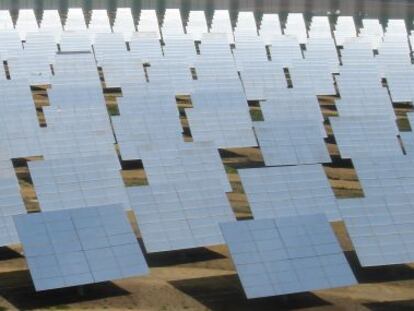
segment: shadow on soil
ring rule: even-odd
[[[110,282],[106,282],[95,284],[87,285],[80,287],[72,287],[52,290],[40,292],[36,292],[32,283],[30,275],[28,270],[21,270],[0,274],[0,295],[17,309],[22,310],[45,309],[53,307],[57,309],[71,303],[96,300],[119,296],[127,295],[130,293]]]
[[[413,269],[407,265],[402,264],[382,266],[372,267],[363,267],[361,266],[357,257],[355,251],[346,251],[345,255],[359,283],[368,283],[389,282],[396,281],[409,280],[414,279],[414,269]]]
[[[13,259],[22,258],[23,256],[19,253],[15,251],[14,250],[7,247],[0,247],[0,261],[5,260],[9,260]]]
[[[167,252],[151,253],[147,253],[143,244],[142,239],[137,239],[144,253],[147,262],[150,267],[165,267],[193,263],[226,258],[226,257],[219,253],[213,251],[206,248],[199,248],[183,250],[171,251]]]
[[[260,311],[289,310],[301,308],[308,308],[320,306],[326,306],[330,304],[310,292],[282,296],[256,299],[249,300],[246,298],[237,275],[228,275],[224,276],[218,276],[175,281],[169,283],[179,290],[195,299],[204,305],[210,310],[216,311],[233,310],[241,311],[254,310]]]
[[[399,301],[388,302],[374,303],[370,303],[364,304],[364,306],[373,311],[410,311],[414,310],[414,300],[403,300]]]

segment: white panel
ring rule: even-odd
[[[221,228],[246,295],[248,299],[289,294],[329,288],[349,286],[357,283],[352,271],[329,224],[323,215],[316,214],[308,216],[294,217],[285,217],[278,219],[241,221],[221,224]]]
[[[64,211],[45,212],[19,216],[14,218],[23,246],[26,258],[35,287],[37,291],[88,284],[148,274],[149,270],[144,257],[135,236],[124,212],[119,205],[99,205],[101,206]]]

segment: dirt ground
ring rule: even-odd
[[[242,311],[247,310],[261,311],[274,310],[414,310],[414,266],[406,265],[399,265],[370,268],[362,268],[359,264],[343,224],[339,222],[332,225],[350,264],[360,284],[356,286],[260,299],[247,300],[244,294],[227,249],[224,245],[213,247],[145,255],[151,270],[151,275],[97,284],[88,285],[81,288],[68,288],[36,293],[20,247],[16,246],[0,248],[0,310],[88,310],[128,310],[151,311],[184,310]],[[233,189],[228,195],[229,200],[238,219],[251,218],[249,205],[237,172],[238,168],[259,167],[264,165],[262,156],[258,147],[237,149],[221,150],[220,153]],[[328,122],[326,122],[326,130],[329,135],[326,142],[332,158],[332,164],[323,165],[337,198],[364,196],[350,160],[341,159]],[[14,163],[27,210],[31,212],[40,210],[27,167],[27,159],[22,159]],[[142,164],[135,165],[123,165],[122,175],[127,186],[143,185],[147,183]],[[33,93],[39,115],[39,124],[45,124],[41,108],[48,105],[44,90],[38,90]],[[325,117],[337,115],[334,104],[334,98],[320,98],[321,107]],[[396,107],[400,130],[409,130],[406,118],[407,107]],[[107,94],[108,113],[116,113],[116,94]],[[134,216],[130,212],[129,217],[139,240],[142,245]],[[188,107],[184,99],[178,99],[178,108]],[[182,121],[184,132],[188,134],[187,123],[183,114]],[[258,110],[258,106],[252,105],[252,110]],[[184,137],[188,142],[192,137]]]

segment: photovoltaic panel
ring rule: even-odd
[[[259,34],[261,38],[266,45],[270,45],[273,38],[273,37],[277,36],[281,36],[282,34],[281,26],[279,16],[278,14],[272,14],[267,13],[263,14],[259,29]]]
[[[136,31],[132,14],[131,8],[125,7],[126,8],[122,8],[118,7],[116,13],[116,17],[115,15],[114,23],[112,29],[114,33],[121,33],[123,36],[125,41],[130,41],[133,34]]]
[[[158,19],[155,10],[141,10],[139,18],[137,27],[138,31],[143,33],[147,32],[156,33],[156,36],[159,40],[161,37]]]
[[[181,13],[179,9],[166,9],[161,27],[162,35],[164,39],[171,36],[182,35],[184,35],[184,31],[183,24],[181,17]]]
[[[270,121],[260,122],[254,122],[254,128],[266,166],[311,164],[332,162],[324,141],[319,122],[315,120],[312,124],[308,124],[301,121],[287,120],[274,122]]]
[[[413,158],[408,156],[398,155],[400,156],[394,156],[374,157],[353,159],[353,164],[365,195],[366,197],[378,196],[385,194],[390,194],[403,193],[414,194],[413,186],[414,184],[414,177]]]
[[[25,207],[21,196],[19,184],[10,158],[10,154],[4,144],[0,143],[1,150],[0,151],[0,246],[4,246],[12,244],[19,243],[19,239],[17,233],[13,220],[13,215],[17,215],[26,213]]]
[[[135,212],[146,250],[148,253],[192,248],[223,244],[224,240],[219,228],[219,223],[236,220],[227,198],[218,179],[206,178],[188,183],[173,182],[139,187],[132,187],[128,188],[131,203]]]
[[[340,200],[341,204],[341,212],[349,235],[351,239],[360,263],[362,267],[410,263],[414,261],[414,254],[412,246],[414,241],[414,233],[412,227],[412,223],[414,215],[413,195],[399,192],[391,195],[386,194],[378,196]]]
[[[309,34],[309,38],[332,38],[332,35],[330,22],[328,16],[313,16],[311,22],[309,29],[310,27],[308,34]]]
[[[69,8],[67,13],[66,20],[64,24],[64,28],[65,32],[72,31],[83,31],[87,29],[85,21],[84,14],[82,8]]]
[[[130,44],[129,42],[131,56],[135,58],[141,59],[143,63],[150,63],[154,61],[158,61],[158,60],[163,58],[163,53],[160,40],[158,34],[155,32],[137,32],[133,34]]]
[[[43,10],[43,13],[42,18],[40,22],[40,32],[45,32],[50,34],[54,36],[55,40],[55,43],[59,43],[63,29],[62,23],[58,10]]]
[[[85,207],[103,204],[121,204],[124,209],[129,209],[130,207],[124,184],[120,174],[120,166],[115,163],[112,155],[102,155],[98,156],[66,158],[29,162],[29,168],[38,199],[41,210],[46,211]]]
[[[91,18],[88,26],[88,30],[92,36],[92,42],[96,42],[94,40],[97,34],[107,33],[111,33],[112,31],[107,10],[99,10],[95,9],[91,11]]]
[[[206,178],[219,179],[222,186],[223,191],[227,192],[231,192],[231,186],[228,179],[218,151],[215,145],[210,142],[196,142],[192,143],[176,142],[158,144],[154,143],[143,147],[140,153],[146,174],[148,180],[150,184],[171,182],[188,183],[192,183],[193,180],[197,181]]]
[[[3,61],[4,61],[18,53],[22,52],[23,48],[23,46],[18,33],[16,30],[12,29],[8,30],[4,30],[0,31],[0,40],[2,43],[0,46],[0,56]],[[1,16],[0,15],[0,19],[1,21]],[[0,23],[0,28],[1,26],[1,22]]]
[[[38,58],[40,57],[36,54],[32,55],[28,52],[23,52],[19,54],[8,58],[8,65],[10,76],[12,80],[16,79],[20,80],[25,79],[29,81],[30,85],[45,85],[50,84],[50,79],[52,75],[50,68],[50,62],[47,57]]]
[[[38,25],[33,9],[20,9],[16,23],[16,30],[18,31],[20,38],[22,41],[26,40],[26,36],[27,32],[31,32],[38,31]]]
[[[230,15],[228,10],[215,10],[214,12],[213,19],[211,24],[210,31],[212,33],[224,33],[227,35],[227,39],[229,43],[234,43],[234,38],[233,31],[231,23]]]
[[[355,19],[351,16],[338,16],[337,22],[335,26],[334,34],[336,43],[339,46],[343,46],[345,42],[357,36],[357,32],[354,20]]]
[[[301,87],[310,87],[314,95],[336,95],[336,90],[334,86],[334,80],[330,69],[328,65],[325,61],[319,61],[303,60],[297,59],[292,61],[292,65],[289,67],[289,71],[293,86],[294,87],[298,86]]]
[[[186,112],[192,136],[194,141],[212,141],[216,144],[218,148],[228,148],[245,147],[258,146],[253,132],[252,123],[250,117],[249,112],[243,109],[234,109],[222,107],[221,109],[217,107],[210,107],[206,109],[186,109]]]
[[[293,60],[298,59],[302,59],[303,57],[300,45],[296,37],[292,36],[285,35],[281,36],[277,36],[272,39],[271,44],[269,48],[272,61],[276,62],[284,67],[290,67]]]
[[[395,156],[402,155],[402,151],[397,137],[398,131],[394,122],[389,118],[382,118],[378,116],[368,117],[349,117],[329,118],[337,144],[341,154],[342,158],[357,158],[381,156]]]
[[[287,84],[282,66],[276,63],[265,60],[262,61],[258,60],[251,60],[240,65],[239,67],[241,78],[246,96],[248,100],[260,100],[267,99],[266,92],[269,89],[283,88],[287,86]]]
[[[287,17],[287,20],[284,31],[285,34],[288,35],[292,36],[296,38],[300,44],[306,44],[308,36],[306,27],[303,15],[302,13],[289,13]]]
[[[322,166],[320,165],[301,165],[299,166],[269,167],[252,169],[243,169],[238,171],[254,217],[255,219],[272,218],[277,218],[285,216],[290,216],[307,215],[317,213],[325,213],[330,221],[337,221],[341,219],[337,205],[337,201]]]
[[[104,58],[111,59],[125,58],[129,56],[127,49],[123,36],[119,33],[113,33],[109,32],[107,33],[96,33],[94,36],[94,40],[93,45],[95,57],[99,65]]]
[[[0,10],[0,29],[3,30],[10,30],[14,29],[14,27],[10,12],[9,10]]]
[[[132,81],[143,84],[146,83],[146,79],[143,64],[139,59],[132,56],[126,51],[125,54],[116,56],[112,55],[105,56],[100,59],[100,64],[104,75],[105,85],[107,87],[121,87],[122,84]]]
[[[189,16],[188,22],[186,26],[186,33],[188,34],[192,37],[194,41],[201,41],[203,34],[208,33],[208,28],[206,19],[204,11],[190,11]]]
[[[304,88],[296,87],[298,88],[284,89],[267,89],[265,93],[267,100],[261,103],[261,110],[265,120],[310,120],[309,122],[313,122],[312,120],[318,120],[321,125],[321,132],[325,131],[322,123],[323,119],[322,113],[316,96],[312,92],[310,88]]]
[[[91,52],[92,50],[90,34],[85,30],[79,30],[75,31],[64,31],[62,34],[60,44],[60,52]]]
[[[223,223],[220,226],[229,249],[243,288],[248,299],[272,296],[338,287],[349,286],[357,283],[352,271],[332,230],[325,216],[320,214],[303,216],[285,217],[275,219],[253,220]]]
[[[19,215],[14,218],[23,247],[34,285],[37,291],[95,283],[148,274],[149,270],[141,250],[123,209],[120,205],[102,205],[98,206],[77,209]]]

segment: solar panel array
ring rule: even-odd
[[[354,284],[355,280],[331,231],[328,221],[344,220],[362,266],[412,262],[410,221],[413,208],[411,163],[414,152],[413,132],[399,132],[392,104],[413,102],[411,51],[404,20],[390,20],[385,28],[376,20],[364,19],[362,28],[358,30],[351,16],[339,16],[334,26],[326,16],[314,16],[308,24],[301,13],[288,14],[286,22],[281,22],[278,14],[265,14],[259,19],[251,12],[239,12],[234,23],[228,10],[215,10],[211,23],[204,11],[191,11],[187,19],[179,9],[168,8],[161,17],[155,10],[141,10],[136,23],[130,8],[118,8],[114,17],[105,10],[92,10],[86,19],[82,8],[69,8],[66,18],[61,19],[58,10],[45,11],[38,20],[33,10],[20,10],[15,22],[8,11],[0,11],[0,56],[4,64],[0,71],[0,106],[0,246],[20,242],[13,221],[14,216],[36,288],[40,290],[91,283],[147,273],[148,268],[125,217],[123,210],[133,208],[147,252],[170,251],[221,244],[226,240],[248,298],[261,297]],[[239,173],[255,221],[237,222],[226,195],[231,189],[218,149],[259,147],[266,167],[240,169]],[[331,133],[343,158],[352,160],[365,196],[359,199],[336,199],[321,163],[332,162],[324,139]],[[26,158],[41,212],[22,216],[26,212],[11,159]],[[141,160],[149,185],[126,188],[122,179],[120,161]],[[317,96],[334,95],[337,116],[324,119]],[[31,86],[46,86],[48,103],[35,106]],[[117,111],[108,113],[105,95],[114,95],[109,88],[120,88],[121,92],[115,96]],[[250,108],[254,105],[260,108],[264,121],[252,121]],[[177,104],[177,97],[189,99],[184,107]],[[90,248],[92,240],[100,245]],[[407,116],[413,126],[412,114]]]
[[[131,227],[121,206],[117,205],[102,205],[94,207],[21,215],[15,217],[15,221],[36,290],[40,291],[50,289],[94,283],[122,278],[147,274],[149,270]]]
[[[329,288],[347,286],[356,284],[356,280],[348,264],[336,238],[326,218],[321,213],[308,216],[284,217],[273,219],[252,220],[229,223],[223,223],[221,227],[247,298],[255,298],[294,293]]]
[[[277,218],[285,216],[292,216],[307,215],[317,213],[325,213],[330,221],[340,220],[341,218],[338,208],[338,204],[332,189],[321,165],[302,165],[298,166],[292,166],[270,167],[239,170],[240,177],[249,202],[254,218]]]

